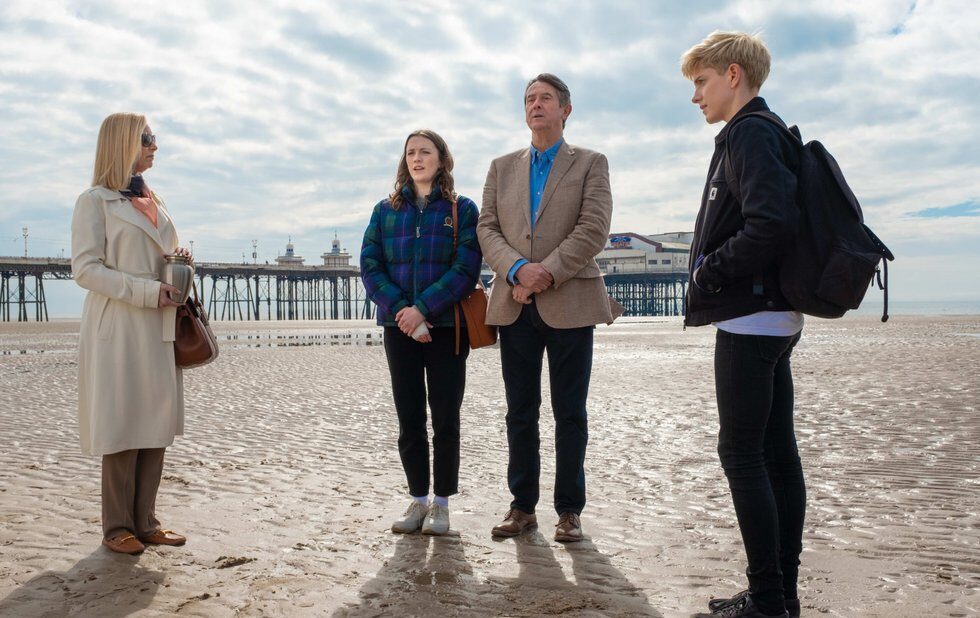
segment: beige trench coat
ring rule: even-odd
[[[157,196],[159,209],[157,229],[119,193],[102,187],[93,187],[78,196],[72,221],[72,274],[77,284],[88,290],[82,311],[78,361],[79,429],[82,452],[91,455],[104,455],[131,449],[159,448],[171,445],[175,436],[183,433],[184,413],[182,375],[174,361],[175,308],[159,309],[158,302],[164,255],[177,249],[177,235],[168,212]]]

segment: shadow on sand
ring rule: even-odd
[[[162,572],[150,570],[138,565],[139,557],[117,554],[100,547],[66,571],[46,571],[34,577],[0,601],[0,616],[14,616],[26,618],[64,616],[111,618],[122,618],[149,606],[165,577]]]
[[[518,568],[517,576],[513,578],[491,579],[490,581],[504,587],[501,597],[509,601],[509,605],[500,607],[498,611],[511,615],[523,616],[554,615],[570,616],[587,615],[661,617],[660,613],[651,607],[645,595],[630,582],[588,538],[580,542],[564,544],[562,551],[567,552],[572,560],[572,581],[567,577],[555,555],[556,545],[548,541],[535,527],[514,538]]]
[[[555,547],[536,528],[505,542],[512,542],[516,545],[517,573],[515,577],[492,576],[483,581],[476,578],[464,552],[464,544],[460,536],[430,537],[416,534],[403,536],[396,543],[394,552],[374,578],[365,584],[359,592],[360,604],[337,609],[333,617],[404,616],[536,616],[547,615],[580,616],[589,615],[660,617],[660,613],[651,607],[645,595],[630,582],[590,540],[569,544],[559,551],[567,551],[572,561],[572,581],[567,577],[555,555]],[[485,551],[485,548],[470,546],[470,550]]]
[[[479,610],[481,589],[472,576],[472,569],[465,556],[463,543],[457,532],[451,531],[449,535],[438,537],[416,534],[403,535],[396,541],[394,555],[387,560],[374,578],[363,586],[359,593],[360,605],[342,608],[333,613],[334,617],[491,615]]]

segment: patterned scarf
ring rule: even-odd
[[[122,195],[130,200],[131,204],[140,212],[156,227],[158,219],[158,208],[156,203],[148,186],[143,179],[141,175],[134,175],[131,179],[130,183],[127,189],[120,191]]]

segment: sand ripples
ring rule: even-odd
[[[566,548],[550,542],[553,423],[546,394],[542,410],[542,494],[540,531],[516,541],[493,542],[487,532],[507,507],[504,398],[496,349],[471,353],[463,415],[461,493],[452,502],[453,535],[445,538],[399,537],[385,531],[403,507],[403,481],[395,445],[397,430],[379,329],[363,322],[217,324],[223,351],[218,363],[186,372],[187,428],[169,452],[157,510],[165,524],[191,536],[185,549],[152,549],[137,560],[95,550],[99,540],[99,462],[78,454],[75,411],[75,324],[0,325],[0,615],[122,615],[138,609],[149,615],[245,616],[518,615],[680,615],[700,608],[707,595],[735,591],[744,586],[744,559],[725,481],[715,454],[716,418],[711,370],[712,330],[682,330],[675,320],[642,320],[599,329],[590,401],[589,502],[583,519],[592,542]],[[893,319],[887,326],[866,318],[810,322],[795,355],[798,436],[808,482],[809,502],[801,582],[805,614],[967,616],[977,612],[980,586],[980,417],[980,389],[973,369],[980,361],[977,319],[949,317]]]

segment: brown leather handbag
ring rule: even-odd
[[[487,290],[478,276],[475,288],[460,300],[458,304],[454,306],[454,313],[456,333],[456,354],[459,354],[460,336],[460,327],[459,312],[461,309],[465,318],[470,349],[475,349],[492,345],[497,342],[497,328],[486,324],[486,317],[488,306],[488,297]],[[457,203],[455,197],[452,202],[453,226],[453,252],[455,257],[458,233],[458,214]]]
[[[174,349],[176,366],[185,369],[205,365],[215,360],[218,356],[219,351],[216,337],[210,327],[208,317],[199,300],[195,282],[193,286],[193,298],[189,297],[185,303],[177,308],[176,317]]]

